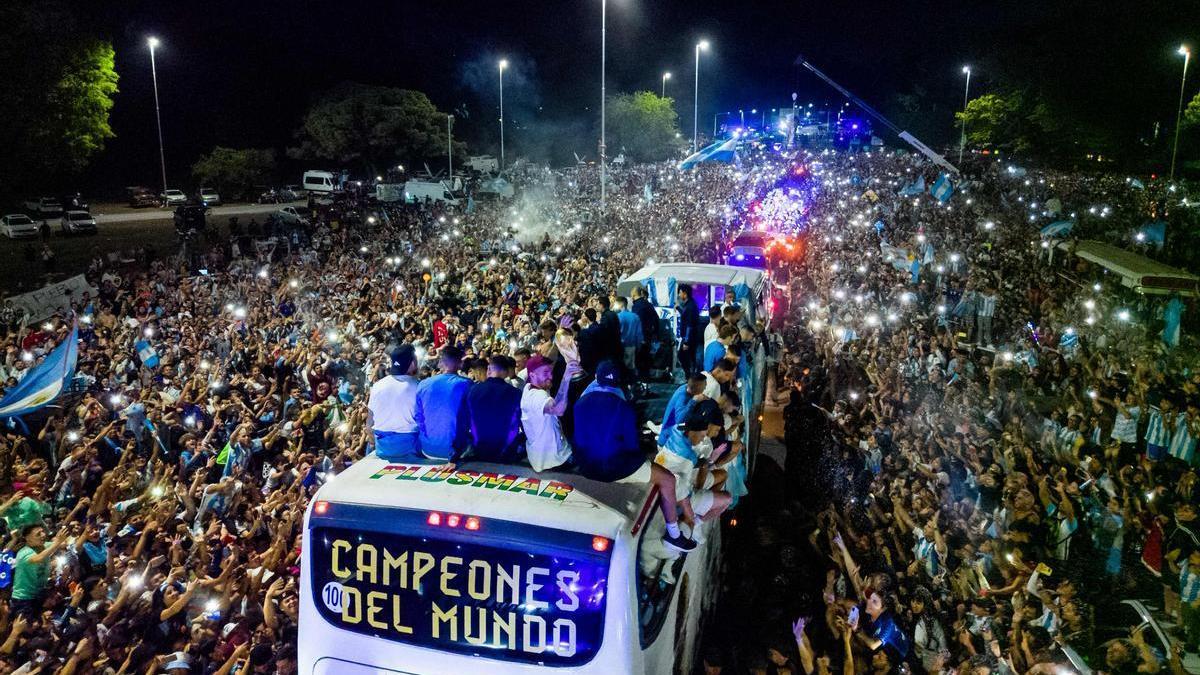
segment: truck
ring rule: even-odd
[[[469,170],[481,173],[496,173],[499,169],[499,162],[494,156],[486,155],[480,155],[476,156],[469,156],[462,166]]]
[[[459,200],[451,191],[448,185],[443,181],[409,181],[404,184],[404,198],[406,202],[422,202],[426,199],[455,206],[459,205]]]

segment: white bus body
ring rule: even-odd
[[[527,467],[468,462],[446,473],[430,467],[390,463],[371,454],[320,488],[305,516],[299,623],[299,672],[303,675],[459,675],[464,673],[642,675],[692,671],[703,617],[715,602],[719,586],[720,523],[705,523],[703,542],[684,558],[666,552],[661,543],[663,523],[655,492],[648,485],[595,482],[570,473],[535,473]],[[643,584],[642,568],[664,583]]]

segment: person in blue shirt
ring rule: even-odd
[[[690,376],[687,381],[677,389],[667,403],[657,441],[659,445],[665,445],[669,430],[685,422],[690,411],[696,401],[703,397],[706,380],[702,374]]]
[[[614,304],[620,327],[620,336],[623,353],[624,366],[630,374],[637,372],[636,358],[637,352],[644,339],[641,321],[637,314],[627,308],[627,304],[624,298],[617,298]]]
[[[677,289],[676,295],[678,316],[677,321],[679,336],[678,357],[679,363],[685,374],[690,375],[698,371],[700,364],[700,351],[703,345],[703,328],[701,324],[699,307],[693,297],[693,291],[691,286],[686,284],[680,284]]]
[[[729,324],[724,324],[718,330],[718,335],[717,339],[707,344],[704,349],[703,368],[704,371],[711,371],[713,367],[719,361],[726,356],[726,352],[728,348],[738,337],[738,331],[736,327]]]
[[[663,540],[666,545],[680,551],[692,551],[696,545],[693,540],[682,535],[677,524],[678,510],[675,476],[666,468],[649,460],[640,445],[636,411],[619,387],[620,379],[618,366],[610,359],[598,363],[594,380],[575,404],[575,422],[572,441],[572,458],[580,474],[593,480],[608,482],[650,483],[659,489],[660,505],[667,524],[667,534]]]
[[[469,420],[473,458],[483,461],[502,463],[516,463],[523,453],[523,438],[520,424],[521,416],[520,403],[523,391],[506,381],[511,372],[515,370],[515,362],[505,355],[493,355],[487,364],[487,378],[473,385],[467,395],[466,401],[467,415]]]
[[[448,345],[442,348],[439,359],[440,374],[421,381],[417,389],[414,417],[419,429],[420,452],[429,460],[453,463],[466,448],[470,441],[469,420],[466,410],[465,401],[472,383],[469,379],[457,373],[462,364],[463,352],[456,347]]]

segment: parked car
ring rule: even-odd
[[[282,222],[291,225],[305,224],[309,221],[307,217],[299,208],[292,206],[287,206],[276,211],[275,216]]]
[[[178,206],[187,204],[188,200],[187,196],[182,190],[174,189],[167,189],[160,195],[161,199],[161,203],[165,206]]]
[[[301,200],[307,198],[307,192],[301,185],[286,185],[280,192],[281,199],[288,202]]]
[[[39,224],[25,214],[9,214],[0,218],[0,232],[10,238],[14,238],[30,236],[37,236],[39,228]]]
[[[69,234],[95,234],[97,231],[97,223],[95,219],[89,212],[81,210],[72,210],[66,212],[61,219],[61,230],[64,235]]]
[[[198,199],[202,205],[209,206],[219,205],[221,202],[221,197],[215,188],[201,187],[198,192]]]
[[[141,186],[126,187],[129,206],[135,208],[158,206],[162,200],[149,188]]]
[[[268,186],[255,186],[253,193],[257,194],[257,203],[262,204],[270,203],[275,204],[279,203],[283,200],[281,191]]]
[[[46,218],[47,217],[55,217],[63,215],[63,209],[62,202],[58,199],[54,197],[41,197],[37,199],[26,201],[24,207],[30,216]]]

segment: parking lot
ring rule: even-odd
[[[19,239],[0,238],[0,289],[13,293],[31,290],[47,283],[85,271],[93,258],[132,250],[141,247],[149,247],[157,251],[174,250],[178,243],[173,223],[173,210],[155,207],[134,209],[123,203],[99,203],[91,205],[91,213],[97,218],[98,230],[95,235],[62,235],[58,217],[46,219],[52,234],[47,242],[55,254],[54,270],[49,270],[41,261],[42,237]],[[262,218],[287,204],[230,204],[212,208],[208,217],[209,227],[226,228],[229,217],[237,216],[245,222],[251,217]]]

